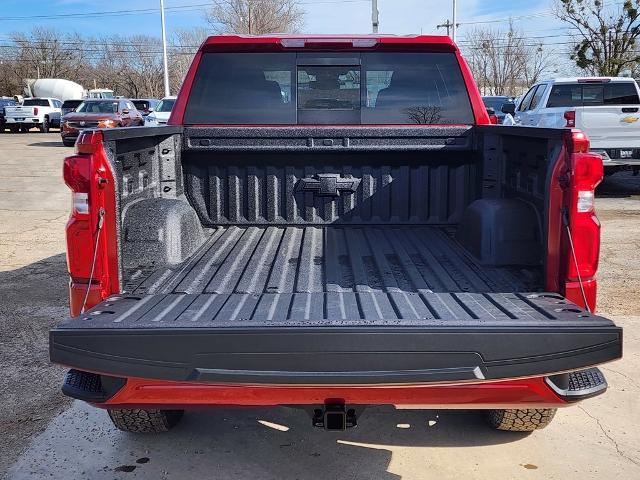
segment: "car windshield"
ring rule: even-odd
[[[155,110],[157,112],[171,112],[176,100],[174,99],[163,99],[157,106]]]
[[[83,101],[77,100],[74,100],[70,101],[65,101],[62,106],[62,108],[69,109],[74,109],[79,106],[82,102]]]
[[[42,106],[46,107],[49,106],[49,101],[46,99],[25,99],[23,103],[23,106]]]
[[[134,100],[131,102],[135,105],[136,109],[143,111],[144,110],[148,110],[150,106],[150,102],[146,100]]]
[[[455,55],[451,53],[351,53],[208,53],[204,55],[198,68],[185,112],[185,122],[190,124],[471,124],[474,119],[462,74]]]
[[[118,109],[118,102],[110,101],[91,101],[89,102],[84,102],[78,107],[76,111],[80,113],[117,113]]]

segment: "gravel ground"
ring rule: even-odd
[[[62,159],[73,149],[58,146],[59,134],[6,134],[0,134],[0,339],[0,362],[3,372],[0,388],[0,407],[4,413],[0,418],[0,474],[11,464],[33,435],[43,430],[50,419],[62,411],[71,402],[60,394],[59,386],[63,368],[49,364],[48,356],[48,329],[68,316],[68,302],[64,231],[70,200],[68,190],[62,181]]]
[[[640,347],[640,268],[640,178],[626,173],[607,178],[599,189],[597,205],[603,228],[598,311],[625,327],[625,359],[603,368],[611,386],[606,395],[561,412],[548,429],[529,436],[503,434],[486,430],[474,413],[410,412],[379,408],[368,412],[362,428],[335,436],[312,430],[305,415],[283,409],[224,410],[189,414],[175,432],[167,436],[137,437],[113,431],[103,412],[69,401],[58,392],[63,370],[48,363],[47,330],[67,315],[67,281],[64,254],[64,224],[68,215],[69,194],[61,179],[62,158],[72,150],[61,146],[58,134],[31,134],[0,134],[0,344],[0,364],[4,367],[0,390],[0,406],[5,413],[0,418],[0,476],[13,464],[6,478],[181,478],[210,476],[211,471],[220,472],[221,478],[317,478],[322,471],[327,478],[540,478],[594,478],[614,474],[622,478],[640,478],[640,439],[635,427],[640,421]],[[288,433],[264,425],[260,420],[288,426]]]

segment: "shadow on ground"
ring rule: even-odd
[[[36,142],[28,144],[28,146],[43,147],[62,147],[69,148],[71,147],[67,147],[61,142],[63,141],[44,141],[42,142]]]
[[[487,428],[480,412],[396,410],[392,407],[371,407],[359,418],[359,427],[342,432],[328,432],[314,428],[307,414],[300,410],[280,407],[265,409],[235,409],[229,408],[204,412],[187,412],[181,424],[165,436],[143,437],[116,432],[117,443],[122,451],[150,452],[146,455],[160,470],[174,470],[188,467],[189,455],[176,463],[175,456],[167,463],[170,445],[184,445],[196,457],[201,471],[218,470],[224,478],[232,477],[233,470],[242,464],[244,478],[281,478],[316,479],[320,476],[341,478],[398,479],[397,475],[388,472],[393,450],[397,447],[465,447],[503,444],[523,439],[527,434],[494,431]],[[104,421],[108,421],[104,412],[100,412]]]
[[[48,353],[48,330],[68,316],[68,297],[67,288],[68,280],[64,254],[59,254],[15,270],[0,273],[0,362],[3,368],[0,386],[0,432],[0,452],[0,476],[27,444],[31,435],[43,429],[50,419],[56,415],[69,403],[60,393],[59,387],[63,372],[61,368],[50,365]]]
[[[640,175],[634,176],[631,171],[623,171],[604,178],[603,182],[597,187],[596,194],[597,197],[610,198],[623,198],[640,195]]]
[[[119,475],[135,472],[137,478],[154,478],[288,479],[309,480],[332,478],[397,480],[401,477],[389,471],[393,456],[415,447],[426,447],[424,463],[417,461],[415,472],[409,478],[424,478],[429,462],[427,455],[438,456],[440,448],[459,448],[462,459],[466,447],[505,444],[523,439],[527,434],[500,432],[489,430],[479,413],[397,410],[392,407],[372,407],[366,411],[357,428],[341,432],[328,432],[313,428],[305,411],[289,408],[225,408],[188,412],[178,426],[168,433],[153,435],[123,433],[112,428],[106,413],[81,402],[76,403],[56,419],[11,469],[8,479],[17,480],[46,477],[56,479],[78,478],[96,480],[128,477]]]

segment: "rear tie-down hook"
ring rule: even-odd
[[[86,291],[85,294],[80,313],[84,313],[90,291],[96,264],[98,247],[99,240],[101,231],[103,227],[104,222],[105,210],[101,207],[98,212],[98,221],[96,231],[96,236],[94,244],[92,260],[91,268]]]
[[[577,274],[580,289],[583,299],[586,310],[590,313],[593,313],[587,301],[586,295],[583,283],[579,268],[573,240],[569,222],[568,212],[566,208],[562,208],[562,218],[566,229],[571,251],[573,261]]]

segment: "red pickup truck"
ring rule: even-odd
[[[205,406],[295,406],[307,410],[314,426],[336,431],[356,425],[365,406],[386,404],[407,408],[465,408],[485,411],[491,427],[525,432],[548,425],[556,409],[604,392],[608,384],[596,366],[622,356],[622,331],[609,320],[594,314],[600,227],[594,211],[594,190],[603,176],[601,158],[588,153],[589,141],[579,130],[492,126],[466,63],[449,37],[335,36],[217,36],[205,41],[195,56],[167,127],[83,131],[76,144],[77,153],[64,160],[64,179],[73,194],[73,210],[66,230],[72,318],[50,331],[50,360],[69,367],[62,392],[107,410],[116,427],[131,432],[164,431],[176,424],[184,410]]]

